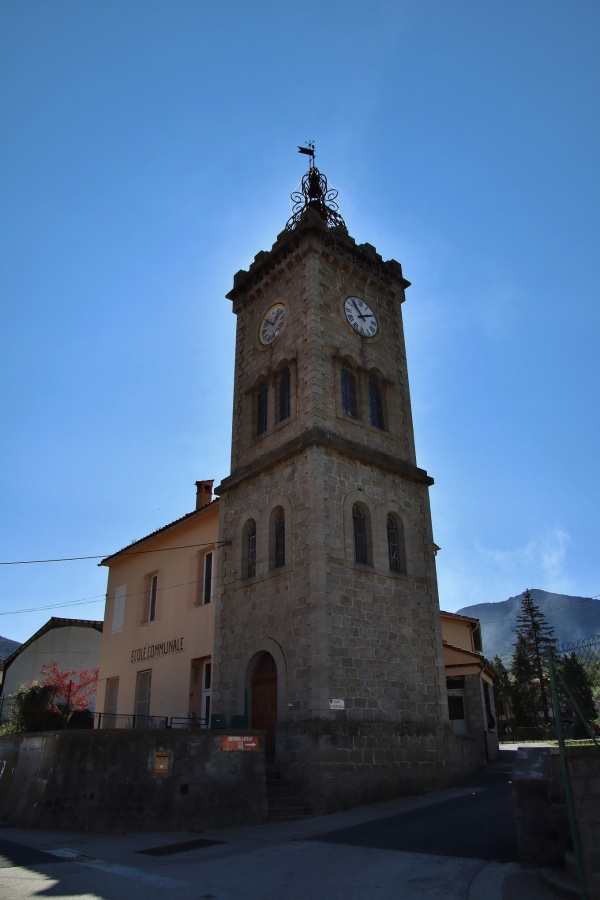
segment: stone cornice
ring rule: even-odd
[[[316,426],[309,429],[294,439],[279,447],[265,453],[252,463],[238,469],[224,479],[222,483],[215,490],[216,494],[221,495],[245,480],[253,478],[277,464],[311,447],[323,447],[372,465],[430,487],[435,482],[425,471],[407,462],[380,451],[376,451],[359,443],[332,433],[322,428]]]
[[[320,216],[308,208],[296,230],[281,232],[270,251],[262,251],[257,254],[248,270],[241,270],[236,273],[232,290],[225,296],[234,302],[234,312],[236,302],[241,301],[253,288],[267,277],[271,271],[297,252],[308,237],[310,244],[319,245],[324,251],[329,252],[344,262],[349,263],[380,282],[389,289],[404,291],[410,284],[403,276],[400,263],[394,260],[384,261],[371,244],[357,244],[344,228],[327,228]]]

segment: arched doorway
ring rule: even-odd
[[[275,660],[271,654],[265,651],[258,658],[252,673],[252,727],[266,730],[265,757],[267,762],[272,762],[275,757],[275,729],[277,718],[277,668]]]

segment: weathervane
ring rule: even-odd
[[[298,146],[298,151],[299,153],[307,155],[311,157],[310,167],[311,169],[315,167],[314,161],[315,155],[315,148],[314,141],[307,141],[307,146],[305,147]]]
[[[326,221],[327,227],[341,227],[346,229],[345,223],[339,212],[339,207],[336,201],[338,195],[338,191],[328,186],[327,179],[317,168],[314,161],[315,157],[315,146],[313,141],[307,141],[307,146],[298,148],[298,152],[310,157],[309,171],[303,176],[300,191],[296,191],[291,194],[292,215],[286,224],[286,230],[292,231],[296,228],[305,212],[309,208],[314,210]]]

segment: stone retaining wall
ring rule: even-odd
[[[579,836],[582,854],[588,900],[600,900],[600,753],[596,747],[583,747],[567,749],[567,759]]]
[[[370,723],[315,721],[288,728],[286,763],[282,768],[291,784],[310,804],[315,815],[407,795],[412,795],[448,787],[462,782],[467,774],[483,765],[482,742],[469,737],[455,737],[450,725],[438,728],[422,725],[401,725],[377,722]]]
[[[540,747],[519,748],[512,779],[520,859],[522,863],[536,866],[554,864],[562,861],[565,850],[570,844],[569,826],[565,802],[564,788],[558,748]],[[600,900],[600,753],[596,747],[569,747],[566,751],[578,833],[582,854],[588,900]]]
[[[194,830],[265,821],[267,808],[263,748],[247,751],[222,749],[222,733],[161,730],[135,731],[65,731],[0,737],[0,823],[15,826],[104,832]]]

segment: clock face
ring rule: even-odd
[[[363,299],[353,296],[349,296],[344,303],[344,312],[348,322],[355,331],[361,335],[367,337],[373,337],[377,334],[378,328],[378,323],[375,315],[369,305]]]
[[[270,308],[263,318],[260,327],[259,334],[259,338],[262,344],[267,345],[274,341],[281,332],[284,326],[286,318],[286,312],[285,307],[281,304],[277,304]]]

